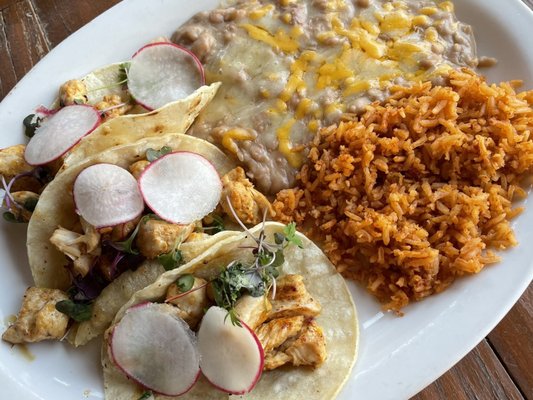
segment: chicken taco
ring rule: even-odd
[[[13,222],[27,222],[42,190],[56,175],[87,158],[112,147],[135,142],[140,139],[172,133],[185,133],[201,111],[214,97],[220,85],[216,82],[206,87],[202,67],[193,55],[178,47],[165,42],[143,47],[139,52],[144,57],[138,56],[127,62],[108,65],[92,72],[82,78],[69,80],[60,86],[58,97],[49,109],[41,106],[23,120],[26,135],[29,139],[28,145],[20,144],[0,150],[0,173],[3,188],[8,194],[5,204],[8,212],[7,219]],[[151,73],[154,68],[148,68],[146,64],[152,65],[153,58],[166,57],[167,62],[163,64],[167,73],[157,72],[155,78]],[[151,55],[145,60],[147,51]],[[181,78],[177,81],[176,74]]]
[[[119,146],[87,159],[57,176],[44,190],[29,223],[27,243],[29,262],[37,290],[56,290],[61,299],[70,298],[70,309],[62,309],[75,323],[68,338],[76,345],[81,345],[104,332],[121,306],[138,290],[150,284],[161,274],[186,263],[215,244],[238,233],[229,229],[232,221],[227,217],[227,201],[232,201],[236,207],[231,207],[235,217],[249,224],[258,222],[259,217],[270,211],[270,204],[245,177],[241,168],[234,168],[233,164],[219,149],[205,141],[187,135],[177,134],[145,139],[135,143]],[[68,317],[54,336],[30,337],[22,333],[29,330],[15,323],[9,329],[11,333],[5,339],[14,343],[62,338],[69,322]],[[171,212],[186,213],[177,219],[162,212],[169,208]],[[162,206],[157,204],[158,196],[168,203]],[[132,201],[138,210],[130,211]],[[180,186],[174,187],[173,179],[177,179]],[[176,193],[183,198],[173,200]],[[179,165],[181,159],[187,165]]]
[[[228,394],[239,394],[245,398],[324,399],[335,398],[349,374],[357,356],[358,330],[356,310],[344,281],[327,258],[315,244],[294,230],[294,225],[285,226],[277,223],[264,223],[236,236],[221,241],[181,268],[164,273],[152,284],[137,292],[117,314],[112,325],[106,332],[102,352],[105,398],[117,400],[135,400],[142,398],[166,399],[178,395],[186,399],[228,398]],[[249,337],[257,339],[258,357],[254,345],[244,346]]]

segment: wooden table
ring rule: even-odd
[[[524,399],[533,400],[533,286],[530,286],[520,300],[500,324],[471,352],[453,368],[413,398],[417,400],[436,399],[477,399],[481,400],[498,399]],[[0,0],[0,101],[13,86],[51,49],[76,30],[120,0]],[[532,8],[533,0],[523,0]]]

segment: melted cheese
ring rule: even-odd
[[[290,53],[295,52],[299,47],[297,41],[283,30],[279,29],[274,35],[269,32],[263,28],[250,24],[244,24],[239,25],[247,31],[249,36],[256,40],[263,42],[269,45],[274,49],[279,50]]]
[[[255,140],[255,135],[251,132],[245,129],[239,128],[235,128],[225,132],[222,136],[222,143],[223,147],[232,153],[236,155],[238,150],[238,147],[234,140]]]
[[[295,122],[296,121],[292,118],[286,122],[279,128],[277,130],[277,136],[279,143],[278,150],[284,155],[291,166],[295,168],[299,168],[302,165],[303,159],[301,152],[294,152],[292,148],[290,138],[291,130]]]

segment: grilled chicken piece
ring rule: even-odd
[[[297,335],[301,331],[304,324],[304,316],[297,316],[295,317],[290,317],[274,319],[260,326],[255,332],[264,349],[265,353],[268,353],[282,345],[287,340]]]
[[[129,166],[129,170],[135,178],[135,179],[139,179],[139,178],[144,171],[149,164],[150,166],[150,162],[146,160],[141,160],[134,163]]]
[[[133,220],[114,226],[112,230],[109,235],[110,241],[116,242],[126,240],[129,236],[134,230],[142,217],[140,216]]]
[[[305,287],[302,275],[293,275],[289,274],[277,279],[276,286],[276,292],[275,299],[272,300],[272,310],[268,316],[268,320],[278,318],[302,315],[306,317],[313,317],[318,315],[321,310],[320,304],[315,300],[311,296]]]
[[[265,355],[263,371],[264,370],[266,371],[275,369],[288,363],[291,361],[291,357],[282,352],[274,351]]]
[[[254,330],[266,320],[272,307],[268,299],[264,296],[255,297],[248,295],[244,295],[235,304],[234,310],[241,320],[253,330]]]
[[[136,243],[142,255],[149,259],[153,259],[162,254],[166,254],[173,250],[178,243],[185,241],[195,228],[195,224],[183,225],[172,224],[164,221],[151,219],[141,225],[137,236]]]
[[[50,241],[58,250],[74,261],[73,266],[73,273],[76,275],[85,276],[88,272],[95,258],[101,254],[100,241],[101,236],[95,228],[82,219],[80,219],[81,225],[84,232],[83,234],[60,227],[54,231]]]
[[[8,181],[16,175],[27,172],[31,171],[33,167],[26,163],[25,158],[24,160],[25,145],[22,144],[0,149],[0,176],[3,176],[6,181]]]
[[[247,178],[244,171],[241,167],[237,167],[222,177],[223,188],[223,192],[221,200],[221,205],[225,213],[229,215],[233,220],[234,218],[228,203],[228,197],[236,214],[243,223],[255,225],[262,221],[266,209],[270,215],[274,215],[272,206],[266,197],[254,188],[253,184]]]
[[[314,367],[321,365],[325,360],[327,355],[326,350],[326,345],[324,335],[322,330],[318,325],[315,320],[308,320],[297,338],[283,351],[290,357],[290,361],[294,366],[307,365]]]
[[[60,104],[63,106],[78,104],[86,104],[88,100],[87,93],[87,89],[85,85],[82,81],[73,79],[66,82],[61,86],[59,90]]]
[[[64,300],[68,300],[68,296],[63,292],[57,289],[53,289],[30,287],[25,292],[21,308],[16,320],[3,334],[2,339],[13,344],[36,342],[49,339],[60,339],[65,335],[69,319],[68,316],[56,310],[55,306],[57,302]]]
[[[204,311],[209,305],[209,301],[207,296],[206,281],[201,278],[195,278],[191,292],[169,302],[169,304],[175,305],[178,311],[178,316],[184,320],[192,328],[194,328],[202,318]],[[177,285],[174,283],[167,288],[166,298],[168,299],[177,295],[182,294]],[[195,289],[200,287],[200,289]]]
[[[204,240],[212,236],[208,234],[203,232],[193,232],[187,237],[186,242],[192,242]]]
[[[121,96],[115,94],[113,95],[107,95],[103,97],[102,101],[101,101],[95,105],[96,109],[102,112],[102,116],[105,122],[106,121],[116,117],[126,114],[132,107],[129,103],[123,101]]]
[[[301,315],[300,317],[280,318],[261,325],[256,333],[265,351],[265,359],[264,370],[271,370],[289,363],[295,366],[299,366],[303,365],[317,367],[323,363],[327,356],[325,339],[322,330],[314,320],[305,320]]]

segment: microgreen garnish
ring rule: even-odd
[[[146,391],[137,399],[140,400],[146,400],[152,397],[153,395],[152,391]]]
[[[157,259],[161,264],[167,271],[172,270],[183,264],[183,256],[181,251],[177,247],[168,253],[162,254],[157,257]]]
[[[35,132],[35,131],[39,126],[42,120],[43,119],[39,117],[35,114],[31,114],[24,118],[23,123],[23,124],[25,128],[25,134],[28,138],[32,138],[34,136]]]
[[[134,230],[126,240],[119,242],[109,242],[109,246],[110,245],[117,250],[129,254],[138,255],[139,251],[133,247],[134,241],[142,224],[143,224],[150,219],[158,218],[155,214],[147,214],[141,218]]]
[[[181,293],[187,292],[187,291],[191,290],[194,284],[195,279],[193,275],[189,274],[184,274],[175,281],[176,285]]]
[[[212,282],[215,301],[218,306],[227,310],[232,323],[240,326],[239,320],[234,309],[236,302],[242,295],[247,293],[254,297],[264,296],[272,287],[273,298],[275,296],[276,280],[280,273],[279,267],[284,263],[284,256],[283,252],[289,245],[293,244],[299,247],[303,247],[301,240],[296,234],[296,228],[294,223],[287,225],[282,232],[274,235],[275,244],[267,243],[264,229],[266,217],[266,211],[263,217],[263,226],[257,238],[249,231],[236,214],[229,198],[226,199],[235,219],[256,243],[252,251],[255,260],[250,264],[237,261],[231,262]]]
[[[225,230],[225,225],[223,219],[220,215],[216,214],[213,214],[209,216],[211,217],[213,221],[209,224],[201,228],[201,230],[205,231],[209,231],[209,233],[215,234]]]
[[[8,211],[3,213],[3,217],[7,222],[14,223],[23,223],[24,221],[20,219],[19,219],[11,212]]]
[[[283,233],[284,237],[278,233],[275,234],[275,238],[276,244],[283,244],[286,248],[289,244],[293,244],[300,248],[303,248],[303,244],[300,238],[296,234],[296,223],[292,222],[285,226]]]
[[[7,183],[4,177],[5,176],[1,176],[2,187],[6,193],[4,199],[5,202],[8,209],[12,209],[14,207],[21,209],[23,206],[17,203],[14,199],[11,193],[11,189],[16,181],[21,178],[26,177],[30,177],[34,178],[42,184],[48,183],[52,178],[48,169],[44,167],[37,167],[30,171],[19,174],[15,176]]]
[[[146,152],[146,159],[150,162],[152,162],[173,151],[172,150],[169,146],[163,146],[159,151],[149,148]]]
[[[123,84],[127,82],[128,78],[128,71],[130,66],[130,62],[125,62],[119,65],[119,84]]]
[[[73,302],[72,300],[63,300],[56,303],[55,308],[62,313],[68,316],[78,322],[86,321],[90,319],[92,314],[92,308],[90,304]]]
[[[119,68],[118,77],[118,82],[105,86],[94,88],[90,90],[87,91],[87,93],[90,93],[108,89],[111,88],[125,84],[128,80],[128,70],[130,65],[129,61],[124,63],[120,64]]]

